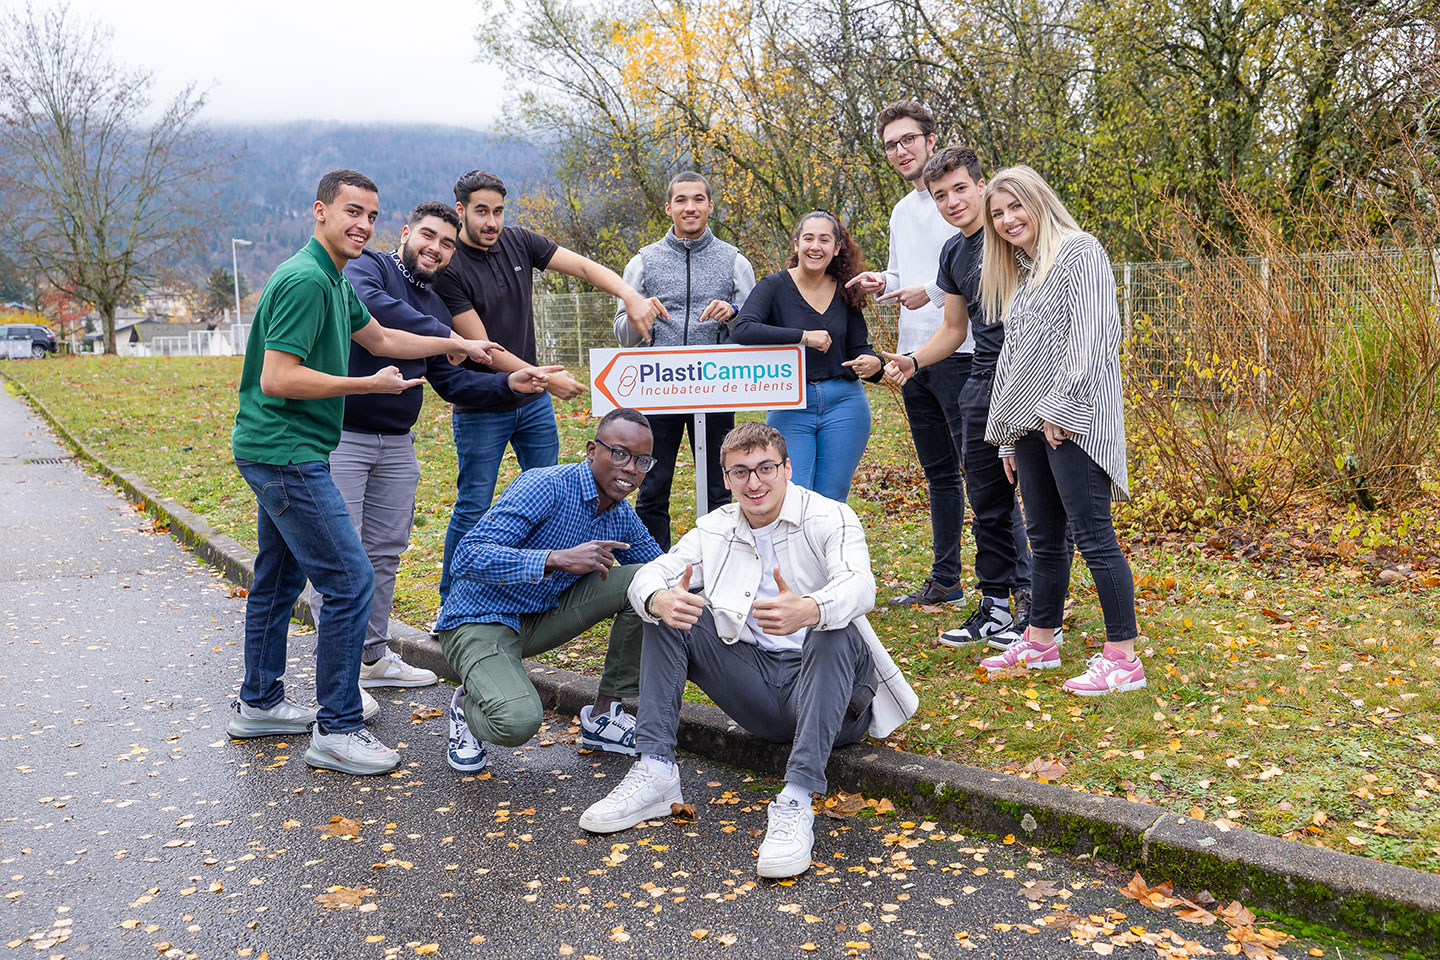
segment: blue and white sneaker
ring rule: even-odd
[[[592,717],[593,707],[588,705],[582,708],[579,714],[583,749],[604,751],[636,756],[635,741],[636,719],[624,710],[618,701],[611,705],[610,711],[597,717]]]
[[[465,688],[461,686],[456,689],[448,712],[449,734],[446,760],[449,766],[462,773],[478,773],[486,767],[487,761],[485,745],[471,732],[463,712]]]

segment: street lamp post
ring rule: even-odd
[[[234,284],[234,288],[236,308],[236,319],[234,323],[238,326],[241,322],[241,301],[238,280],[238,269],[237,248],[253,246],[253,242],[246,239],[232,238],[232,277]]]

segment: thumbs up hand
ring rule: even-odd
[[[807,596],[797,595],[784,579],[779,568],[773,570],[774,579],[779,592],[777,596],[756,601],[752,608],[758,624],[767,635],[779,637],[794,633],[804,627],[816,625],[820,622],[820,610],[817,601]]]
[[[651,603],[651,611],[659,620],[676,629],[688,630],[696,624],[704,609],[704,600],[690,591],[693,568],[692,564],[687,564],[679,580],[674,587],[656,593]]]

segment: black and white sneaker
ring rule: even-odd
[[[1020,641],[1029,625],[1028,622],[1022,623],[1018,620],[1014,626],[990,636],[987,641],[989,646],[1001,650],[1007,650],[1014,644]],[[1054,639],[1057,646],[1063,645],[1063,627],[1056,627],[1054,634]]]
[[[958,627],[947,631],[939,637],[939,642],[949,646],[958,646],[979,641],[1012,627],[1014,623],[1006,601],[998,601],[993,598],[982,596],[975,610],[965,623]]]

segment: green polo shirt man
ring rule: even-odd
[[[253,461],[282,464],[326,461],[340,439],[345,397],[338,395],[307,400],[265,395],[261,385],[264,351],[275,348],[301,357],[303,365],[339,378],[347,374],[351,337],[372,319],[347,278],[337,267],[319,240],[312,237],[305,246],[273,272],[254,317],[239,389],[240,400],[232,433],[234,456]]]
[[[350,340],[377,356],[411,360],[448,353],[452,360],[490,361],[492,343],[457,337],[426,337],[383,326],[370,317],[340,268],[359,255],[372,235],[379,193],[373,181],[354,171],[339,169],[322,177],[313,209],[315,237],[273,273],[258,305],[247,345],[231,442],[237,468],[257,496],[257,553],[245,620],[245,677],[226,730],[232,737],[293,736],[315,728],[304,759],[312,766],[354,774],[382,774],[396,767],[400,757],[364,729],[358,677],[373,588],[373,570],[329,471],[328,457],[341,438],[345,395],[420,390],[420,379],[405,379],[393,365],[365,377],[347,377]],[[317,709],[301,708],[283,697],[289,615],[308,578],[323,598],[325,613],[316,638]]]

